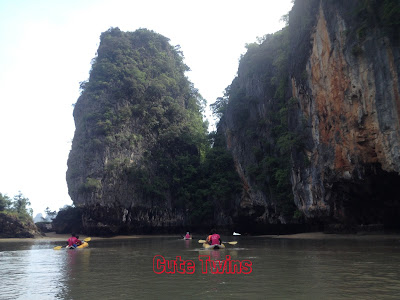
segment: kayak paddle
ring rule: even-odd
[[[236,245],[237,243],[237,241],[234,241],[230,242],[225,242],[231,245]],[[205,241],[207,240],[199,240],[198,243],[202,243],[202,244],[207,242]]]

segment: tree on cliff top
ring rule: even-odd
[[[0,193],[0,211],[3,211],[8,210],[11,206],[12,201],[11,200],[7,195],[2,195],[4,194]]]
[[[0,194],[0,212],[4,212],[4,213],[17,216],[22,222],[29,222],[29,221],[33,222],[32,216],[33,210],[29,207],[31,204],[28,198],[24,197],[22,193],[20,192],[11,199],[7,195]]]

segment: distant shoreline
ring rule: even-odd
[[[259,238],[282,239],[318,240],[363,240],[370,241],[368,240],[391,241],[396,241],[400,242],[400,234],[396,233],[391,234],[381,233],[350,234],[329,234],[321,232],[311,232],[309,233],[303,233],[284,235],[256,235],[251,237]],[[0,238],[0,242],[26,242],[67,241],[71,234],[57,234],[54,232],[50,232],[43,236],[36,236],[33,238]],[[175,235],[119,235],[111,237],[90,237],[94,240],[128,239],[132,239],[152,237],[164,237],[179,238],[179,234]],[[84,239],[89,236],[84,235],[80,235],[80,239]],[[197,239],[203,239],[200,234]]]
[[[43,242],[50,241],[66,241],[72,236],[69,234],[57,234],[54,232],[46,233],[46,236],[41,236],[39,235],[32,238],[0,238],[0,242],[32,242],[45,241]],[[178,238],[180,235],[116,235],[118,236],[106,237],[91,237],[92,240],[100,240],[121,239],[134,239],[148,237],[164,237],[169,236]],[[89,236],[81,234],[79,236],[82,241]]]

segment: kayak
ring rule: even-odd
[[[210,245],[207,243],[203,243],[203,247],[206,249],[213,249],[215,250],[220,249],[224,249],[225,247],[225,245],[223,244],[219,245],[221,244]]]
[[[88,243],[84,241],[82,244],[77,247],[78,249],[79,247],[79,249],[88,247],[90,245]]]
[[[85,248],[89,246],[88,243],[88,242],[92,240],[90,239],[92,238],[88,237],[86,238],[81,242],[83,243],[76,248]],[[64,246],[57,246],[52,249],[57,250],[59,250],[63,248],[64,248]],[[66,249],[75,249],[75,247],[67,245],[68,246],[65,246]]]
[[[82,244],[76,247],[70,246],[69,248],[68,246],[65,248],[72,249],[80,249],[88,247],[89,245],[88,243],[84,241]]]
[[[192,238],[183,238],[183,240],[192,240]]]

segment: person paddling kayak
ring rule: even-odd
[[[191,239],[191,234],[190,236],[189,232],[187,232],[184,238],[187,239]]]
[[[208,236],[206,241],[207,241],[208,244],[213,245],[221,245],[222,243],[222,241],[219,234],[217,234],[215,229],[212,229],[211,231],[211,235]]]
[[[70,235],[72,236],[68,239],[67,244],[68,242],[68,247],[77,247],[77,244],[78,240],[76,236],[77,235],[73,233],[73,234]]]

